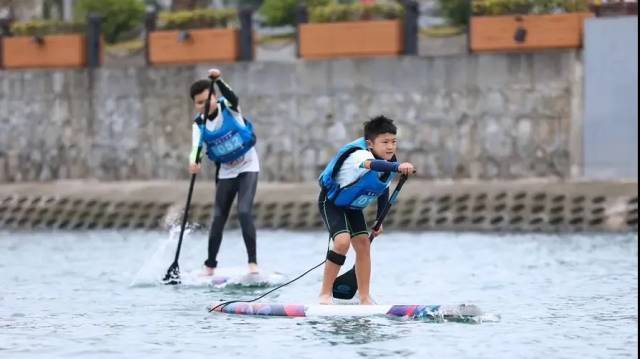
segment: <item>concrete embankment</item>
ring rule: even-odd
[[[566,232],[580,231],[593,232],[624,232],[637,231],[637,182],[591,182],[544,180],[537,179],[512,181],[437,181],[409,180],[384,224],[388,228],[415,230],[478,231]],[[107,228],[158,229],[179,221],[187,197],[188,181],[103,182],[83,181],[59,181],[46,183],[0,184],[0,229],[103,229]],[[261,228],[306,229],[319,229],[324,227],[317,210],[318,187],[314,182],[294,183],[278,183],[264,182],[259,184],[254,210],[257,226]],[[212,182],[201,182],[196,185],[190,212],[190,222],[208,228],[213,212],[213,196],[214,186]],[[229,219],[228,228],[237,227],[237,215],[234,207]],[[375,205],[367,211],[368,219],[373,220]]]

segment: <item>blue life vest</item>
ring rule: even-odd
[[[343,163],[349,155],[358,150],[369,150],[364,138],[361,138],[348,144],[341,148],[333,159],[329,163],[319,178],[320,186],[327,192],[327,198],[333,202],[336,206],[362,210],[384,193],[397,173],[390,173],[381,179],[382,173],[370,170],[354,182],[341,188],[337,182],[336,177]]]
[[[205,122],[199,114],[196,121],[201,131],[201,141],[206,144],[206,152],[209,159],[215,162],[222,163],[232,162],[247,153],[256,144],[256,139],[251,122],[244,120],[246,126],[241,126],[236,119],[239,114],[235,114],[226,106],[224,97],[220,97],[217,102],[220,106],[222,118],[222,125],[217,129],[213,131],[209,131],[206,127]]]

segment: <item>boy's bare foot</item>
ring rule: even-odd
[[[372,300],[369,296],[364,296],[366,297],[360,297],[360,305],[372,305],[374,304]]]
[[[248,267],[249,269],[249,273],[252,274],[258,274],[259,272],[258,267],[256,263],[249,263]]]
[[[319,297],[319,304],[325,305],[329,305],[332,304],[332,296],[329,294],[321,294]]]
[[[199,276],[213,276],[215,271],[215,268],[207,267],[209,266],[204,266],[202,272],[199,273]]]

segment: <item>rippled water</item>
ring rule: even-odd
[[[409,357],[414,358],[602,358],[637,357],[638,337],[638,235],[496,235],[428,233],[388,233],[374,242],[372,295],[379,304],[445,304],[472,303],[503,318],[497,323],[469,324],[399,321],[386,318],[256,318],[207,313],[206,306],[221,299],[248,298],[263,291],[221,290],[205,286],[164,286],[154,284],[171,262],[175,243],[166,232],[76,232],[20,233],[0,232],[0,358],[52,357],[289,358]],[[281,271],[292,277],[321,261],[326,245],[326,234],[277,231],[259,231],[258,257],[263,269]],[[265,301],[285,303],[314,303],[321,281],[321,269],[270,295]],[[180,265],[183,271],[197,270],[206,252],[205,232],[196,232],[185,239]],[[226,232],[220,256],[221,266],[243,268],[246,259],[239,231]]]

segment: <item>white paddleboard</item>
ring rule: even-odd
[[[244,302],[231,303],[226,305],[222,302],[211,305],[208,310],[216,312],[237,315],[247,315],[281,317],[351,317],[384,316],[403,319],[420,320],[436,322],[452,322],[475,323],[494,321],[499,321],[499,316],[486,314],[477,306],[468,304],[454,305],[325,305],[313,304],[309,305],[301,304],[248,303]]]
[[[276,286],[285,282],[287,278],[284,274],[277,272],[262,271],[258,273],[248,273],[246,268],[217,268],[213,276],[204,276],[202,270],[198,270],[184,273],[181,276],[181,284],[189,286],[212,286],[216,288],[235,287],[244,288],[263,288]]]

